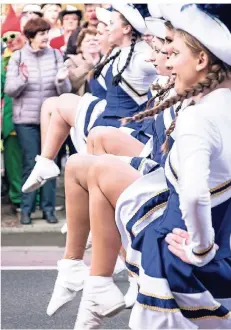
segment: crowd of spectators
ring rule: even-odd
[[[21,223],[27,223],[30,219],[25,215],[33,213],[38,205],[42,211],[44,219],[51,223],[58,222],[55,215],[56,197],[56,180],[52,180],[36,193],[23,194],[20,189],[33,168],[36,154],[40,153],[40,116],[41,106],[45,99],[71,91],[80,95],[89,90],[87,82],[87,74],[94,64],[98,62],[101,56],[98,44],[95,39],[97,20],[95,14],[96,4],[89,4],[82,6],[83,11],[73,5],[51,4],[25,4],[21,10],[14,10],[15,5],[6,5],[6,15],[2,19],[1,60],[2,67],[1,74],[1,89],[2,149],[2,195],[8,196],[8,201],[13,205],[13,211],[21,211]],[[66,158],[66,154],[73,154],[75,150],[69,137],[56,159],[61,167],[61,158]],[[67,48],[70,37],[72,50],[69,55]]]
[[[43,213],[43,218],[50,223],[56,223],[57,219],[55,214],[56,202],[56,180],[52,180],[43,186],[39,191],[27,194],[21,193],[21,187],[27,179],[35,163],[35,156],[41,152],[41,120],[40,115],[43,102],[48,98],[60,95],[67,92],[71,92],[81,96],[86,92],[92,92],[89,83],[89,73],[102,57],[102,53],[99,42],[96,37],[98,22],[95,11],[97,6],[109,8],[111,4],[85,4],[80,7],[73,5],[53,4],[26,4],[19,10],[14,11],[15,5],[7,5],[7,11],[5,16],[2,20],[2,33],[1,46],[2,68],[1,72],[2,130],[2,195],[7,195],[14,210],[21,212],[21,224],[27,224],[30,220],[29,215],[35,211],[36,207],[40,207]],[[59,168],[64,163],[67,156],[76,152],[69,136],[57,156]]]

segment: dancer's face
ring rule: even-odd
[[[97,30],[96,39],[98,42],[102,50],[107,49],[111,46],[110,45],[108,41],[108,34],[107,27],[104,23],[100,22],[97,27]]]
[[[169,76],[171,75],[171,71],[166,68],[166,62],[168,57],[168,53],[163,51],[164,42],[160,39],[156,37],[155,38],[155,51],[156,55],[155,56],[155,60],[154,64],[156,68],[157,73],[160,75],[165,76]]]
[[[127,24],[125,24],[120,13],[116,11],[113,11],[111,15],[110,25],[108,27],[108,40],[110,44],[117,46],[121,46],[123,43],[124,38],[130,34],[132,29],[131,25]]]
[[[174,36],[172,54],[166,64],[172,67],[172,74],[176,76],[175,83],[175,89],[177,93],[182,93],[188,88],[190,88],[195,85],[206,77],[208,71],[209,63],[209,57],[207,53],[203,50],[199,48],[199,49],[192,51],[192,48],[190,48],[190,44],[192,44],[194,38],[190,36],[191,40],[188,39],[188,37],[183,36],[182,33],[177,31]]]

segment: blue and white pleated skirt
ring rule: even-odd
[[[122,193],[117,202],[116,209],[116,223],[121,235],[122,243],[126,251],[126,264],[129,271],[137,278],[139,285],[139,293],[131,314],[129,326],[133,329],[175,329],[220,328],[227,329],[231,328],[231,253],[229,243],[229,232],[225,237],[228,245],[220,248],[215,257],[210,263],[202,267],[186,264],[168,250],[168,245],[165,241],[165,237],[174,227],[186,229],[181,216],[178,196],[174,189],[167,184],[163,168],[154,165],[151,173],[141,177],[132,184]],[[218,205],[220,211],[218,212],[214,209],[215,214],[221,214],[225,222],[231,219],[231,198]]]
[[[81,98],[77,109],[75,121],[75,126],[71,130],[70,134],[71,134],[72,141],[75,147],[78,152],[86,152],[86,142],[87,136],[90,130],[93,126],[95,122],[105,109],[106,105],[106,100],[102,100],[94,96],[90,93],[85,93]]]

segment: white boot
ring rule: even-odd
[[[136,301],[138,293],[138,286],[136,278],[134,277],[129,276],[128,278],[129,282],[129,287],[127,292],[125,296],[124,297],[125,302],[126,306],[125,308],[129,308],[133,307]]]
[[[100,328],[101,320],[104,317],[110,317],[115,315],[121,311],[125,306],[124,298],[122,293],[114,283],[112,277],[89,276],[85,282],[83,293],[78,312],[77,318],[74,329],[96,329]]]
[[[124,261],[120,258],[122,257],[118,256],[114,270],[113,274],[115,275],[120,273],[121,272],[126,269],[126,267]]]
[[[52,179],[56,177],[60,174],[60,171],[58,167],[53,160],[48,159],[40,156],[36,156],[35,161],[36,159],[36,163],[30,175],[26,181],[22,188],[22,192],[27,193],[31,192],[39,188],[47,182],[45,181]]]
[[[61,233],[64,234],[68,233],[67,232],[67,223],[66,223],[62,226],[61,231]]]
[[[85,250],[86,248],[86,250],[91,248],[92,246],[92,235],[90,231],[89,234],[86,245]]]
[[[47,314],[50,316],[54,314],[59,308],[74,298],[76,294],[76,292],[82,290],[84,285],[84,281],[89,274],[89,269],[82,260],[77,260],[63,259],[57,262],[58,270],[58,275],[55,284],[51,299],[47,308]]]

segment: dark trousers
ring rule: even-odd
[[[24,184],[29,176],[35,164],[35,157],[41,153],[40,130],[40,125],[24,124],[15,124],[15,127],[22,152],[22,184]],[[48,181],[45,185],[41,187],[40,192],[40,208],[45,212],[52,212],[55,210],[56,194],[56,179]],[[31,213],[35,211],[36,203],[36,191],[29,193],[22,193],[21,208],[23,213]]]

